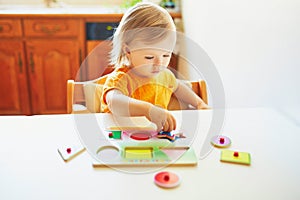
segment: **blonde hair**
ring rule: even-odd
[[[143,2],[137,4],[128,10],[124,15],[119,25],[114,34],[112,42],[113,43],[113,47],[110,53],[111,59],[111,64],[116,66],[124,64],[128,64],[128,60],[126,54],[123,49],[124,44],[128,45],[134,41],[140,41],[146,44],[155,43],[167,36],[169,31],[176,31],[175,25],[171,16],[166,10],[159,6],[155,4],[147,2]]]

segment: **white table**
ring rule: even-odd
[[[282,107],[275,109],[277,110],[288,119],[297,125],[300,126],[300,106],[286,106]]]
[[[213,148],[210,154],[204,159],[199,160],[198,165],[194,167],[169,167],[157,171],[166,170],[174,172],[180,176],[182,181],[178,188],[170,189],[163,189],[156,186],[153,182],[155,172],[135,174],[122,172],[107,168],[93,168],[90,156],[86,151],[66,164],[56,151],[58,146],[79,142],[74,124],[73,115],[16,116],[0,116],[0,199],[8,200],[13,199],[57,199],[90,199],[147,199],[151,200],[162,199],[198,199],[260,199],[281,200],[300,199],[300,192],[299,188],[300,182],[300,127],[296,125],[274,110],[263,108],[252,109],[233,109],[227,111],[225,125],[221,133],[230,137],[233,143],[229,149],[250,152],[252,160],[251,166],[224,163],[220,162],[220,149]],[[207,129],[211,111],[193,111],[199,114],[199,120],[203,125],[199,130],[198,136],[193,144],[197,153],[199,152]],[[174,112],[175,116],[179,116],[179,112]]]

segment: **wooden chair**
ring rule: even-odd
[[[67,113],[93,113],[100,112],[100,99],[102,94],[103,86],[106,80],[108,75],[106,75],[92,81],[80,82],[76,82],[73,80],[67,80]]]
[[[102,94],[103,86],[106,80],[108,75],[106,75],[92,81],[82,82],[74,82],[74,80],[67,80],[67,113],[93,113],[100,112],[100,99]],[[203,79],[198,81],[184,81],[198,96],[202,98],[202,99],[207,105],[208,101],[206,82]],[[178,100],[173,94],[167,110],[179,110],[190,109],[189,105],[183,102]]]

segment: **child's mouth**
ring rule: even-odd
[[[151,72],[155,74],[161,72],[158,70],[154,71]]]

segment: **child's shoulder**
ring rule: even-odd
[[[128,74],[129,68],[125,66],[118,66],[120,67],[116,67],[113,72],[112,71],[109,75],[108,73],[108,79],[110,79],[114,80],[123,78],[125,74],[126,76],[127,72]]]
[[[107,75],[111,77],[111,76],[115,76],[121,74],[126,74],[128,71],[129,70],[128,67],[124,66],[118,66],[116,67],[115,67],[113,71],[111,73],[107,74]]]

